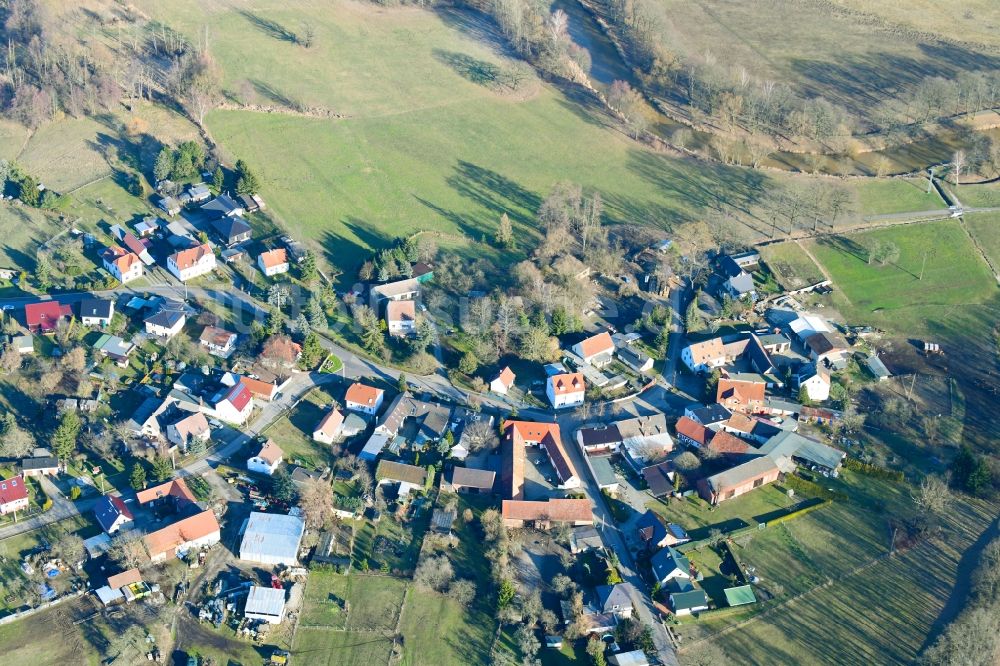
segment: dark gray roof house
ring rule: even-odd
[[[674,548],[668,546],[654,554],[650,562],[652,569],[657,581],[662,582],[675,577],[690,578],[690,564],[688,558]]]
[[[666,527],[654,511],[648,509],[637,521],[635,527],[642,542],[648,546],[659,546],[668,536]]]
[[[448,474],[446,478],[447,483],[456,491],[460,491],[464,490],[482,493],[492,493],[496,475],[494,471],[490,470],[475,469],[463,467],[454,467]]]
[[[108,319],[112,317],[113,313],[113,302],[109,299],[87,297],[81,300],[79,310],[81,318],[93,318]]]
[[[626,582],[614,585],[606,585],[598,586],[595,590],[597,597],[599,612],[606,613],[614,613],[627,615],[631,613],[633,606],[631,594],[632,586]]]
[[[204,204],[200,208],[207,213],[215,217],[221,217],[238,215],[243,212],[243,207],[238,203],[226,194],[220,194],[219,196]]]
[[[212,224],[213,228],[221,239],[227,245],[233,245],[250,239],[252,232],[250,225],[241,217],[237,216],[226,216],[216,220]]]
[[[722,423],[729,420],[732,414],[726,407],[719,403],[714,403],[709,405],[686,410],[686,415],[695,421],[706,427]]]

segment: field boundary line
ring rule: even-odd
[[[829,281],[833,284],[836,284],[832,276],[811,251],[800,239],[796,239],[795,242],[816,266],[820,271],[825,279]],[[841,287],[840,292],[841,295],[848,305],[853,305]]]
[[[963,217],[958,217],[959,226],[968,237],[993,274],[998,283],[1000,283],[1000,273],[991,261],[989,257],[980,244],[978,239],[967,226]]]

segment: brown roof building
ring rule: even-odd
[[[717,387],[717,401],[732,412],[739,412],[750,414],[763,410],[766,394],[766,386],[765,382],[737,380],[720,378]]]
[[[593,516],[591,502],[586,499],[551,499],[544,501],[503,500],[501,513],[505,526],[517,528],[529,525],[537,528],[544,529],[554,524],[589,525],[593,523]]]

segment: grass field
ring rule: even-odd
[[[908,336],[927,331],[939,320],[963,305],[982,305],[996,296],[996,281],[956,219],[930,223],[901,226],[847,236],[825,238],[810,242],[812,252],[833,277],[841,307],[854,323],[872,323]],[[868,264],[866,247],[876,240],[895,243],[900,249],[899,261],[882,266],[875,262]],[[926,251],[927,257],[923,278],[919,279]]]
[[[1000,181],[982,185],[965,185],[952,189],[965,207],[1000,207]]]
[[[326,412],[326,407],[332,402],[332,397],[323,391],[316,389],[299,402],[292,412],[284,416],[267,429],[266,434],[285,451],[285,459],[289,461],[300,460],[304,466],[321,470],[332,463],[330,447],[312,440],[312,432]]]
[[[863,181],[857,188],[859,206],[861,214],[865,216],[944,209],[946,205],[935,189],[928,195],[926,181],[918,179],[881,179]]]
[[[319,666],[374,666],[388,663],[393,641],[382,633],[368,633],[348,632],[324,628],[299,628],[296,634],[293,656],[304,663]]]
[[[938,76],[952,78],[960,71],[989,70],[998,62],[988,49],[934,42],[914,32],[833,10],[830,3],[796,3],[771,0],[749,4],[732,0],[707,0],[695,3],[678,0],[660,0],[653,4],[661,10],[666,48],[689,57],[711,52],[723,63],[738,63],[754,76],[787,84],[802,98],[823,97],[860,118],[871,119],[878,103],[906,91],[925,77]],[[940,21],[949,23],[954,12],[939,8],[949,16]],[[903,3],[893,3],[899,6],[893,17],[903,15]],[[919,13],[905,10],[907,16]],[[995,8],[984,13],[995,15]]]
[[[569,96],[545,83],[529,82],[520,94],[506,95],[469,79],[470,65],[504,63],[504,47],[490,24],[477,15],[447,9],[431,12],[411,8],[386,10],[341,0],[320,14],[269,1],[245,11],[226,4],[189,2],[191,13],[148,2],[142,7],[195,37],[201,34],[204,12],[213,18],[212,48],[224,69],[226,84],[237,98],[248,88],[251,103],[283,107],[321,107],[346,116],[342,119],[237,110],[217,110],[207,117],[208,129],[230,158],[244,158],[261,171],[264,197],[294,234],[319,244],[322,258],[350,273],[369,250],[396,236],[422,229],[444,233],[440,243],[466,247],[471,239],[491,236],[501,212],[509,212],[519,235],[535,236],[533,218],[542,198],[556,181],[570,180],[602,191],[608,220],[636,222],[667,228],[729,203],[752,207],[766,178],[758,173],[675,159],[640,148],[613,128],[614,123],[577,91]],[[316,45],[310,50],[291,42],[285,33],[298,31],[307,20],[316,28]]]
[[[0,242],[0,261],[2,267],[21,268],[29,271],[33,270],[39,244],[50,239],[64,229],[53,216],[26,206],[13,205],[9,202],[0,203],[0,227],[3,231],[3,238]]]
[[[962,0],[960,12],[954,5],[928,0],[832,0],[837,5],[877,16],[887,21],[916,30],[939,35],[961,41],[969,41],[996,46],[1000,45],[1000,33],[996,30],[1000,22],[1000,7],[991,0]]]
[[[964,219],[964,224],[992,263],[995,269],[1000,269],[1000,213],[968,214]]]
[[[761,255],[766,264],[772,269],[781,285],[787,289],[797,289],[823,280],[822,273],[812,260],[796,242],[786,242],[761,248]]]
[[[28,618],[0,626],[0,642],[4,647],[4,653],[21,663],[42,665],[67,663],[97,665],[103,663],[99,655],[86,639],[91,637],[91,632],[100,635],[100,631],[92,626],[74,625],[59,607]],[[59,640],[52,640],[57,635]]]
[[[791,663],[910,663],[942,611],[958,576],[968,574],[959,565],[963,553],[988,526],[995,507],[986,503],[958,501],[943,540],[922,543],[894,558],[882,559],[889,547],[890,517],[908,515],[913,511],[909,485],[884,482],[843,470],[841,479],[822,479],[823,485],[847,493],[849,499],[754,534],[747,547],[735,549],[746,565],[754,566],[764,588],[782,587],[779,603],[809,590],[809,595],[711,640],[719,642],[731,659],[748,664]],[[757,515],[788,500],[778,486],[770,486],[712,509],[687,502],[656,503],[653,508],[682,524],[694,526],[693,536],[707,531],[707,527]],[[742,614],[682,625],[677,629],[688,644],[751,616],[759,605]],[[718,556],[703,551],[691,557],[706,566],[706,585],[713,586],[710,574]],[[928,582],[921,561],[942,574]]]
[[[392,630],[398,620],[407,586],[406,581],[384,576],[362,575],[346,575],[317,571],[310,576],[301,622],[304,626],[323,625],[338,629],[353,631],[375,631]],[[336,610],[338,600],[348,600],[350,612]]]

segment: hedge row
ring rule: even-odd
[[[888,469],[849,457],[844,459],[843,466],[847,469],[880,479],[897,482],[901,482],[905,479],[902,471]]]
[[[783,484],[799,493],[810,495],[830,500],[837,500],[844,501],[848,499],[847,495],[843,493],[830,490],[814,482],[793,474],[789,474],[785,476]]]
[[[794,519],[811,512],[826,506],[832,503],[832,499],[825,499],[820,502],[804,507],[781,516],[772,520],[766,524],[770,527]]]

